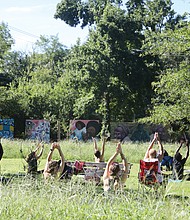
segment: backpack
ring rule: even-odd
[[[85,162],[79,161],[75,161],[74,164],[74,174],[76,175],[82,172],[83,172],[83,168],[85,167]]]

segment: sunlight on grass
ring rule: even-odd
[[[32,178],[25,172],[24,167],[26,163],[20,155],[19,151],[21,143],[24,154],[26,155],[35,143],[16,141],[15,142],[3,140],[4,144],[5,154],[0,164],[0,170],[1,174],[8,178],[12,175],[11,181],[6,185],[0,184],[0,219],[30,219],[34,220],[55,219],[82,219],[111,219],[148,220],[156,219],[160,220],[169,219],[188,220],[190,215],[190,181],[185,181],[178,183],[168,183],[166,188],[160,188],[159,192],[151,191],[148,187],[141,188],[138,181],[139,163],[139,159],[143,157],[147,144],[127,144],[123,145],[123,150],[129,162],[133,163],[131,170],[130,176],[127,180],[125,189],[116,193],[111,192],[105,195],[102,186],[96,186],[92,183],[86,183],[82,177],[74,176],[71,181],[57,181],[45,183],[41,174],[36,178]],[[67,141],[62,141],[61,147],[67,160],[76,160],[93,161],[93,146],[91,142],[78,144]],[[43,156],[39,163],[38,169],[40,170],[44,168],[47,155],[49,151],[50,145],[46,144]],[[106,161],[112,155],[115,150],[115,143],[108,142],[106,145]],[[59,154],[54,154],[56,160]],[[14,175],[19,173],[23,175]]]

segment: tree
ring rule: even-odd
[[[60,72],[62,72],[64,67],[64,59],[68,52],[68,49],[64,45],[59,42],[59,40],[58,36],[40,36],[40,40],[37,40],[34,47],[34,51],[32,55],[31,56],[31,71],[35,71],[38,67],[38,66],[46,68],[50,70],[51,70],[52,74],[57,75],[58,78],[60,76]]]
[[[2,59],[5,54],[10,50],[13,43],[13,40],[10,34],[8,27],[8,25],[6,25],[6,24],[2,22],[0,25],[0,49],[1,47],[0,52],[0,58]]]
[[[164,31],[161,35],[162,43],[156,46],[153,51],[161,54],[160,56],[168,63],[162,75],[160,75],[157,82],[153,83],[155,93],[155,97],[152,101],[153,108],[151,111],[151,116],[147,119],[156,123],[162,123],[166,125],[173,127],[177,125],[178,131],[187,130],[190,124],[189,106],[190,90],[190,79],[189,81],[190,73],[189,71],[190,67],[190,49],[189,51],[190,44],[190,22],[186,27],[178,28],[173,31],[169,30]]]
[[[1,113],[4,116],[14,117],[24,124],[25,119],[28,118],[49,119],[53,125],[61,118],[59,108],[56,104],[55,100],[54,87],[58,81],[59,77],[64,74],[64,58],[67,54],[67,50],[63,45],[58,42],[58,37],[51,36],[50,38],[42,36],[41,37],[40,41],[37,41],[35,51],[27,56],[22,56],[22,54],[18,52],[11,52],[6,55],[6,59],[4,61],[4,72],[10,75],[11,81],[8,85],[9,85],[8,89],[2,89],[0,106],[2,110]],[[23,129],[24,125],[23,127],[17,130]]]
[[[62,0],[62,2],[57,4],[56,12],[54,16],[57,20],[59,18],[69,25],[75,27],[80,24],[82,28],[88,25],[92,25],[99,22],[100,19],[103,13],[105,8],[110,4],[119,6],[123,2],[120,0],[90,0],[86,1],[78,0]]]
[[[6,58],[5,58],[7,54],[10,50],[13,43],[13,40],[10,34],[8,27],[5,23],[2,22],[0,25],[0,86],[5,85],[7,85],[10,81],[10,80],[9,76],[5,73],[4,72],[4,62]]]
[[[63,20],[71,26],[75,26],[81,24],[81,27],[88,25],[92,26],[90,30],[89,38],[85,44],[81,47],[77,46],[77,50],[72,50],[71,56],[74,52],[74,57],[70,57],[66,67],[66,72],[68,71],[77,82],[77,97],[74,106],[74,116],[81,116],[89,111],[90,107],[95,106],[95,112],[98,113],[105,123],[109,123],[112,120],[127,120],[127,121],[142,117],[146,114],[147,108],[150,104],[150,101],[153,94],[151,83],[155,78],[159,71],[159,61],[158,56],[147,52],[147,47],[143,45],[147,38],[152,32],[159,33],[166,27],[167,22],[173,18],[174,14],[171,8],[171,1],[154,1],[132,0],[127,2],[125,6],[120,7],[124,1],[102,1],[104,0],[95,1],[91,0],[87,1],[70,1],[64,0],[58,5],[55,17]],[[90,94],[88,97],[83,94]],[[83,78],[83,82],[79,81]]]
[[[141,26],[137,23],[127,17],[124,10],[114,6],[107,4],[103,14],[97,25],[95,30],[91,29],[89,37],[86,43],[82,45],[78,45],[72,48],[67,59],[65,66],[65,73],[68,77],[70,87],[72,87],[76,95],[74,99],[73,114],[74,117],[97,117],[103,120],[105,127],[109,127],[109,121],[132,120],[135,114],[138,116],[144,114],[147,103],[150,103],[150,85],[154,74],[150,75],[150,71],[146,65],[145,60],[141,58],[140,52],[141,44],[143,37],[141,33]]]

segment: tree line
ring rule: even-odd
[[[24,130],[25,119],[49,119],[52,126],[52,132],[56,132],[56,122],[60,121],[63,136],[67,132],[70,119],[97,119],[101,121],[103,133],[110,131],[110,121],[139,121],[147,123],[154,123],[168,125],[172,132],[185,131],[189,130],[190,116],[190,65],[189,61],[190,55],[190,29],[189,14],[178,15],[172,8],[172,0],[131,0],[127,1],[115,0],[90,0],[86,1],[78,0],[62,0],[57,6],[54,17],[62,20],[72,27],[79,25],[83,28],[88,25],[89,33],[86,43],[81,43],[79,39],[75,45],[70,48],[65,47],[59,40],[58,36],[41,36],[36,42],[33,51],[29,53],[11,50],[14,41],[9,32],[8,24],[0,23],[0,90],[1,94],[0,113],[2,118],[10,117],[15,119],[15,135],[19,137]]]

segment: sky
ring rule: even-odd
[[[21,51],[25,52],[32,51],[35,42],[39,39],[40,35],[50,36],[53,35],[53,36],[58,35],[60,42],[64,45],[69,48],[76,43],[77,39],[81,38],[81,43],[85,42],[87,38],[88,34],[88,28],[81,29],[80,27],[71,27],[63,21],[59,19],[55,19],[54,15],[56,11],[56,5],[62,1],[60,0],[0,0],[0,22],[4,22],[8,25],[11,35],[15,41],[15,45],[12,49]],[[190,0],[173,0],[173,8],[177,13],[182,14],[185,12],[190,12]]]

